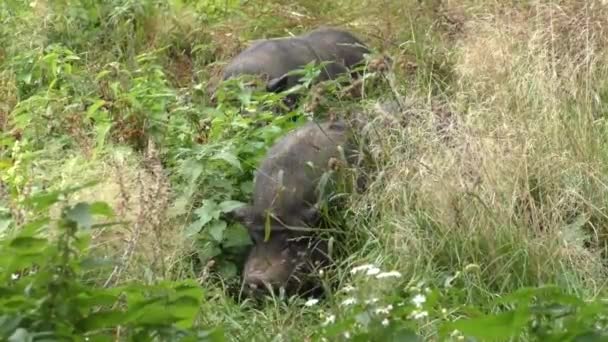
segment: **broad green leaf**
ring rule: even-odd
[[[223,277],[223,278],[228,279],[235,277],[237,274],[237,268],[235,264],[233,262],[225,260],[219,260],[218,269],[219,274]]]
[[[218,160],[223,160],[241,171],[242,171],[242,167],[240,162],[237,157],[237,156],[227,151],[221,151],[213,157],[213,159]]]
[[[130,321],[131,323],[138,324],[157,324],[161,325],[172,324],[176,322],[179,318],[175,315],[171,309],[160,303],[157,303],[153,305],[148,305],[140,311],[138,316]]]
[[[228,201],[224,201],[219,204],[220,211],[224,213],[230,212],[236,209],[245,205],[245,203],[238,201],[230,200],[226,200]]]
[[[80,228],[90,229],[92,224],[93,219],[92,218],[89,204],[81,202],[77,204],[66,212],[66,218],[78,224]]]
[[[7,315],[3,315],[1,316],[0,317],[0,337],[7,336],[17,328],[21,322],[23,318],[22,316],[14,315],[16,316]]]
[[[576,336],[572,339],[572,341],[579,342],[604,342],[608,341],[608,335],[602,333],[597,331],[586,331],[588,332],[581,333]]]
[[[223,240],[224,232],[226,228],[227,225],[225,221],[219,220],[217,220],[213,222],[204,230],[217,242],[221,242]]]
[[[107,217],[114,217],[115,214],[113,210],[109,205],[108,203],[104,202],[92,202],[89,209],[91,214],[95,215],[99,215]]]
[[[27,237],[17,237],[11,241],[9,245],[13,248],[17,250],[17,253],[21,254],[32,253],[36,253],[41,251],[45,249],[48,244],[47,240],[43,238]]]
[[[176,199],[171,207],[168,211],[168,216],[172,218],[174,218],[184,214],[187,212],[187,208],[189,204],[189,199],[185,196],[181,196]]]
[[[466,319],[460,320],[449,324],[451,330],[457,329],[465,335],[470,336],[484,340],[498,340],[506,338],[510,336],[516,336],[521,333],[526,323],[526,318],[522,319],[518,313],[512,311],[503,313],[495,315],[490,315],[478,318]]]
[[[191,237],[199,233],[204,225],[201,220],[197,220],[193,222],[185,229],[184,235],[185,233],[186,237]]]
[[[187,296],[183,296],[172,302],[167,309],[171,311],[174,316],[178,319],[177,325],[182,328],[187,328],[192,326],[198,312],[199,312],[201,302],[195,298]]]
[[[206,262],[211,259],[222,253],[221,249],[215,244],[209,241],[206,241],[200,249],[198,249],[198,255],[200,259],[204,262]]]
[[[32,196],[24,200],[24,204],[32,207],[37,210],[41,211],[51,206],[59,201],[59,197],[61,193],[57,191],[54,192],[38,194]]]
[[[181,284],[177,285],[174,289],[179,296],[189,296],[195,298],[200,301],[204,297],[204,292],[200,285],[194,281],[185,281]]]
[[[92,308],[96,306],[111,305],[115,304],[118,299],[118,295],[110,291],[103,289],[97,290],[92,290],[86,293],[84,292],[79,293],[74,299],[74,304],[81,308]]]
[[[113,327],[123,323],[125,319],[125,314],[121,312],[115,311],[100,311],[92,314],[87,317],[77,324],[80,328],[86,331],[94,330]]]
[[[246,246],[252,243],[250,236],[247,230],[240,225],[229,225],[224,232],[224,241],[222,242],[223,246],[227,248],[234,247]]]
[[[193,212],[199,217],[199,220],[202,227],[214,219],[219,219],[220,213],[220,209],[215,201],[208,200],[204,200],[202,206]]]

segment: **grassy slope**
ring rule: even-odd
[[[335,275],[347,284],[349,266],[370,262],[403,272],[402,287],[422,281],[441,287],[449,276],[457,275],[452,284],[458,290],[449,302],[441,303],[450,311],[468,303],[484,307],[494,297],[522,286],[555,283],[593,297],[605,284],[604,256],[607,194],[606,99],[608,6],[591,1],[586,6],[560,2],[516,6],[469,0],[419,5],[417,1],[379,1],[349,0],[320,2],[305,0],[294,3],[287,1],[251,1],[237,9],[231,1],[186,6],[175,0],[164,6],[134,5],[119,0],[101,25],[88,25],[75,8],[52,11],[44,1],[5,20],[2,40],[11,42],[1,51],[0,61],[14,63],[4,65],[0,79],[0,127],[9,128],[8,117],[18,103],[32,113],[43,115],[44,99],[30,100],[38,85],[20,80],[29,69],[27,59],[41,52],[40,48],[54,42],[68,46],[81,58],[76,70],[61,81],[75,86],[64,94],[53,94],[55,117],[50,122],[68,135],[54,135],[40,128],[48,137],[41,156],[37,156],[29,177],[54,184],[87,177],[87,172],[109,180],[88,196],[106,198],[140,223],[121,233],[122,243],[133,241],[135,231],[155,228],[156,237],[138,242],[136,257],[128,259],[132,272],[123,272],[120,277],[142,279],[167,276],[177,258],[181,224],[167,224],[166,204],[150,205],[151,198],[169,202],[165,180],[150,170],[145,174],[153,180],[137,182],[138,162],[155,158],[116,152],[113,147],[95,145],[99,133],[68,125],[78,110],[69,111],[70,98],[86,98],[104,91],[104,86],[91,81],[112,62],[117,62],[126,79],[135,79],[135,56],[169,46],[146,72],[153,75],[155,65],[169,78],[168,88],[198,115],[206,100],[199,93],[222,67],[220,63],[243,47],[247,40],[301,31],[321,23],[348,26],[372,45],[395,57],[395,83],[383,93],[400,93],[406,106],[403,112],[388,113],[410,123],[405,127],[374,110],[378,96],[363,99],[371,122],[371,147],[381,162],[378,176],[365,196],[352,199],[349,224],[353,234],[347,241],[355,247]],[[322,312],[339,312],[342,294],[320,307],[303,308],[301,302],[275,303],[260,309],[235,304],[221,289],[211,285],[203,319],[204,324],[225,324],[231,336],[265,339],[279,335],[298,341],[317,329]],[[129,136],[130,124],[121,122],[113,142]],[[435,321],[420,327],[422,333],[432,335]],[[446,133],[437,133],[437,125],[447,125]],[[178,241],[167,247],[158,243],[167,240]],[[163,260],[160,264],[149,265],[150,260]],[[160,216],[160,223],[147,222]],[[120,246],[113,253],[124,255]],[[138,194],[126,200],[124,194]]]

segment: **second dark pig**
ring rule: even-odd
[[[320,182],[323,175],[335,175],[341,173],[332,171],[348,165],[355,155],[351,142],[352,132],[344,121],[330,121],[321,123],[311,122],[288,133],[270,148],[258,169],[254,178],[253,200],[251,204],[239,208],[230,213],[231,217],[244,225],[249,231],[254,241],[264,240],[267,224],[271,231],[290,231],[297,236],[298,228],[306,228],[316,224],[321,217],[318,206],[326,199],[321,195],[323,190],[331,190],[331,188],[321,189]]]
[[[345,73],[358,64],[364,61],[364,55],[371,52],[362,42],[350,32],[340,29],[328,27],[322,27],[296,37],[285,37],[258,41],[232,59],[225,68],[223,74],[223,80],[242,75],[260,75],[266,80],[266,90],[273,92],[279,92],[290,88],[299,82],[301,75],[287,75],[291,71],[302,68],[307,64],[313,61],[318,63],[326,61],[330,63],[325,66],[318,79],[319,81],[333,79],[340,75]]]

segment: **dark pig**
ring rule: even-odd
[[[305,229],[317,223],[321,217],[318,206],[323,199],[320,195],[319,182],[322,176],[342,165],[349,165],[355,156],[351,138],[351,131],[344,121],[330,121],[321,123],[311,122],[287,134],[270,148],[255,175],[252,204],[234,210],[228,215],[233,219],[243,224],[249,231],[254,241],[258,242],[264,239],[267,222],[271,232],[280,231],[289,231],[299,236],[297,227]]]
[[[349,32],[340,29],[328,27],[322,27],[299,36],[278,38],[258,41],[235,57],[225,68],[223,74],[223,80],[242,75],[258,75],[265,78],[266,90],[272,92],[279,92],[290,88],[298,83],[301,75],[287,75],[288,72],[303,68],[307,64],[313,61],[319,63],[325,61],[332,62],[327,64],[317,80],[321,81],[335,78],[339,75],[345,73],[358,64],[364,61],[364,55],[371,52],[359,39]]]
[[[250,298],[260,298],[271,291],[275,294],[279,294],[282,289],[287,296],[298,295],[318,296],[323,293],[319,277],[319,270],[328,265],[329,259],[327,255],[327,241],[305,237],[293,239],[288,238],[288,234],[277,233],[272,235],[268,241],[259,241],[252,248],[249,253],[243,269],[243,292]]]

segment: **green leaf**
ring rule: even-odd
[[[55,192],[45,193],[34,195],[24,200],[24,205],[31,206],[36,210],[41,211],[51,206],[59,201],[59,196],[62,194],[56,190]]]
[[[91,214],[90,208],[89,204],[81,202],[77,204],[71,208],[66,212],[66,218],[78,224],[80,228],[90,229],[93,221]]]
[[[177,285],[174,289],[178,295],[183,296],[189,296],[195,298],[200,301],[204,295],[204,291],[197,282],[191,280],[189,281],[185,281],[182,283]]]
[[[224,247],[228,248],[233,247],[237,247],[246,246],[252,244],[250,236],[248,232],[245,228],[240,225],[230,225],[224,232],[224,240],[222,243]]]
[[[199,218],[200,223],[201,227],[205,225],[214,219],[219,219],[220,213],[220,209],[215,201],[208,200],[203,200],[203,205],[199,208],[194,211],[194,212]]]
[[[48,217],[44,217],[44,218],[39,219],[26,224],[19,230],[19,235],[22,236],[29,236],[36,235],[40,230],[42,228],[51,222],[51,221]]]
[[[114,217],[115,214],[113,210],[108,203],[104,202],[93,202],[90,206],[89,210],[91,214],[95,215],[99,215],[107,217]]]
[[[1,316],[0,317],[0,337],[9,336],[10,333],[14,331],[18,327],[22,320],[24,318],[20,316],[15,316],[3,315]]]
[[[219,160],[223,160],[241,171],[242,171],[242,169],[241,164],[236,155],[224,150],[215,155],[212,159]]]
[[[233,210],[243,206],[247,204],[244,203],[239,201],[230,200],[220,202],[219,207],[221,212],[224,213],[233,211]]]
[[[36,253],[41,251],[45,249],[48,244],[47,240],[42,238],[28,237],[17,237],[11,241],[9,245],[13,248],[17,250],[19,254],[23,254]]]
[[[186,196],[182,196],[177,198],[174,202],[172,206],[168,211],[168,215],[170,218],[174,218],[184,214],[187,212],[187,207],[189,204],[189,200]]]
[[[200,301],[195,298],[188,296],[184,296],[179,298],[170,304],[169,309],[178,320],[176,323],[176,325],[182,328],[187,328],[192,326],[200,307]]]
[[[225,279],[229,279],[237,276],[237,268],[235,264],[233,262],[225,260],[220,260],[218,266],[218,271],[221,276]]]
[[[168,309],[166,306],[158,303],[151,305],[147,305],[139,310],[139,315],[131,322],[138,325],[141,324],[155,324],[164,325],[171,324],[178,321],[178,317],[175,316],[171,310],[166,310]]]
[[[204,262],[206,262],[211,259],[221,254],[221,250],[216,244],[209,241],[208,241],[203,244],[203,245],[198,251],[199,258]]]
[[[511,312],[502,313],[495,315],[490,315],[477,318],[460,320],[449,324],[450,330],[457,329],[467,336],[472,336],[484,340],[499,340],[510,336],[512,337],[520,334],[526,323],[527,319],[527,315],[521,315],[521,313],[510,311]]]
[[[216,220],[218,221],[215,221],[206,228],[206,232],[217,242],[221,242],[223,240],[224,232],[227,226],[226,222],[221,220]]]
[[[125,319],[125,314],[121,312],[115,311],[99,311],[101,312],[96,312],[90,315],[77,324],[80,328],[86,331],[101,329],[106,328],[114,327],[121,324]]]
[[[197,220],[193,222],[186,228],[184,234],[185,232],[186,237],[191,237],[199,233],[204,225],[201,220]]]

